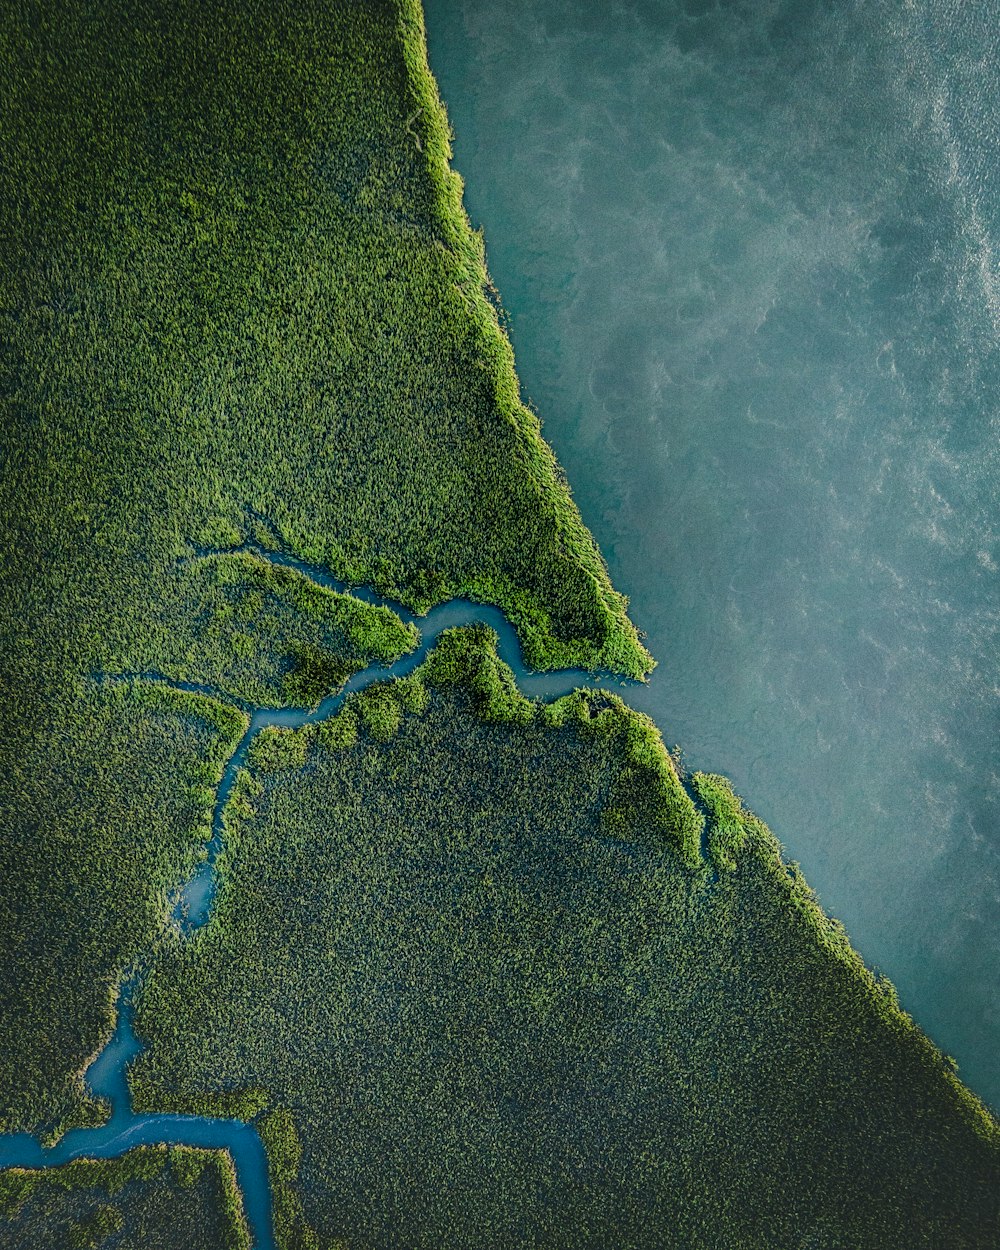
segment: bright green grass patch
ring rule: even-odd
[[[717,870],[733,871],[736,867],[736,858],[746,842],[749,816],[727,779],[719,775],[696,772],[691,779],[693,788],[709,814],[708,829],[708,852]]]
[[[137,1028],[151,1043],[133,1071],[138,1103],[192,1111],[267,1099],[261,1128],[269,1153],[281,1247],[316,1244],[371,1248],[510,1247],[774,1250],[812,1244],[864,1250],[994,1247],[1000,1225],[997,1128],[822,912],[799,876],[786,870],[770,832],[740,806],[744,845],[718,881],[685,865],[649,798],[650,770],[663,768],[645,721],[608,696],[573,696],[550,706],[516,705],[486,630],[446,634],[421,673],[429,695],[407,711],[388,683],[378,699],[396,703],[391,735],[349,701],[346,732],[328,749],[325,725],[301,730],[304,764],[246,774],[228,835],[217,915],[189,942],[164,947],[138,1000]],[[714,812],[732,794],[719,778]]]
[[[0,1170],[0,1237],[5,1246],[37,1250],[250,1250],[250,1238],[231,1158],[227,1153],[186,1147],[139,1147],[114,1160],[82,1159],[53,1168]]]

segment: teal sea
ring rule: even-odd
[[[772,828],[864,956],[897,984],[904,1005],[994,1108],[1000,1107],[1000,583],[1000,19],[992,0],[837,1],[799,0],[426,0],[431,60],[456,133],[455,165],[467,180],[467,209],[486,234],[488,262],[507,311],[525,397],[536,407],[584,514],[660,665],[647,691],[629,694],[685,752],[689,766],[725,772]]]

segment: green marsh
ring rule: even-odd
[[[171,919],[171,898],[204,856],[219,784],[256,703],[313,705],[362,667],[413,651],[416,634],[398,617],[260,557],[275,549],[421,611],[460,594],[504,609],[533,668],[581,665],[641,678],[652,666],[532,415],[520,402],[511,352],[490,302],[480,240],[468,227],[413,0],[268,5],[17,0],[0,32],[7,164],[0,175],[2,363],[0,677],[4,696],[0,860],[0,1129],[55,1133],[105,1115],[80,1075],[111,1029],[117,985],[140,970],[136,1025],[147,1046],[131,1076],[139,1105],[253,1119],[267,1150],[280,1250],[453,1246],[707,1246],[994,1247],[1000,1229],[998,1128],[860,959],[724,778],[682,775],[652,722],[601,690],[540,706],[523,698],[485,628],[445,633],[417,675],[354,695],[333,719],[258,735],[224,809],[219,896],[208,924],[185,937]],[[6,1217],[48,1221],[55,1172]],[[114,1201],[99,1199],[94,1234],[118,1235]],[[149,683],[155,673],[217,691],[217,698]],[[5,1195],[26,1182],[4,1173]]]

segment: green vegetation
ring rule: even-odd
[[[776,841],[716,777],[696,781],[729,867],[716,881],[677,854],[674,829],[698,830],[692,806],[648,723],[610,696],[577,694],[545,708],[520,699],[485,630],[447,633],[415,679],[371,689],[330,722],[289,734],[302,745],[245,773],[231,820],[216,916],[190,940],[164,945],[138,1000],[137,1028],[151,1043],[133,1073],[138,1103],[187,1111],[266,1098],[260,1129],[268,1146],[281,1247],[634,1247],[732,1250],[817,1245],[865,1250],[994,1247],[1000,1234],[1000,1133],[825,915],[799,876],[782,865]],[[673,821],[646,796],[672,789]],[[330,728],[345,719],[351,728],[330,748]]]
[[[691,781],[694,791],[708,812],[708,854],[717,870],[735,871],[736,857],[745,844],[750,817],[727,779],[719,775],[697,772],[692,775]]]
[[[139,1147],[114,1160],[83,1159],[48,1169],[9,1169],[0,1173],[0,1218],[3,1222],[3,1245],[11,1250],[176,1250],[249,1250],[250,1240],[231,1158],[226,1153],[185,1147]]]
[[[250,505],[294,551],[350,581],[372,583],[420,609],[461,592],[501,604],[517,623],[536,664],[585,663],[640,674],[651,667],[531,414],[520,402],[511,352],[487,298],[482,246],[461,209],[461,180],[448,169],[448,127],[426,64],[421,14],[415,0],[299,0],[289,9],[261,3],[47,0],[14,4],[0,39],[6,77],[3,208],[9,240],[0,286],[7,357],[4,423],[22,455],[8,467],[9,552],[28,565],[24,542],[63,561],[80,553],[81,540],[116,550],[117,576],[160,578],[170,558],[189,545],[245,533]],[[86,579],[113,595],[101,618],[136,606],[102,568]]]
[[[653,724],[608,694],[581,692],[543,707],[521,697],[486,628],[446,633],[418,675],[365,690],[325,723],[260,733],[226,806],[217,913],[188,940],[168,921],[171,895],[203,856],[219,779],[248,723],[245,702],[313,704],[361,666],[412,650],[416,634],[399,619],[254,554],[276,549],[422,609],[458,593],[501,605],[518,628],[530,664],[600,666],[638,677],[651,667],[532,415],[520,403],[510,350],[486,296],[482,246],[465,221],[415,0],[85,0],[13,0],[0,27],[4,161],[0,176],[0,424],[2,788],[0,795],[0,1129],[60,1129],[101,1118],[80,1074],[111,1029],[115,991],[126,970],[153,961],[138,991],[138,1027],[151,1043],[133,1073],[139,1104],[256,1118],[269,1154],[281,1250],[343,1247],[708,1247],[993,1248],[1000,1241],[997,1128],[858,957],[723,778],[696,774],[691,799]],[[121,1161],[0,1175],[7,1244],[245,1246],[229,1165],[184,1153],[135,1151]],[[145,680],[155,673],[216,690],[234,705]]]
[[[41,741],[25,756],[6,759],[3,804],[19,803],[3,820],[0,853],[5,886],[0,895],[0,925],[4,955],[0,987],[0,1131],[94,1122],[103,1117],[99,1106],[85,1096],[80,1072],[111,1031],[115,991],[123,969],[147,953],[152,935],[166,924],[168,898],[204,854],[217,787],[226,762],[247,725],[247,717],[212,700],[147,684],[81,682],[72,699],[56,712],[34,705],[29,723]],[[18,741],[28,715],[26,702],[9,708],[7,748]]]
[[[249,551],[213,555],[180,563],[159,585],[161,598],[151,604],[146,636],[121,657],[109,656],[109,663],[121,669],[131,664],[141,671],[157,671],[176,680],[211,686],[228,695],[262,706],[290,704],[312,706],[374,660],[389,663],[415,648],[419,633],[386,608],[373,606],[356,597],[328,590],[298,571],[281,566]]]
[[[416,0],[249,0],[11,0],[0,24],[0,115],[5,147],[0,179],[0,565],[0,688],[3,696],[0,941],[0,1129],[92,1119],[76,1074],[110,1029],[114,984],[160,930],[165,896],[200,849],[207,776],[197,776],[206,733],[93,688],[94,675],[157,671],[263,702],[314,701],[364,662],[408,650],[413,638],[391,615],[328,593],[243,551],[200,560],[203,548],[281,547],[353,583],[369,582],[419,608],[459,592],[503,605],[536,665],[583,663],[638,674],[651,667],[532,415],[520,404],[510,349],[485,298],[482,247],[461,210],[459,178],[447,169],[448,129],[426,62]]]

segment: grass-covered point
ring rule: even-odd
[[[727,870],[713,877],[696,858],[701,822],[654,730],[612,696],[578,694],[544,707],[520,698],[485,630],[447,634],[415,678],[367,691],[327,723],[279,735],[255,756],[234,795],[216,915],[191,940],[163,948],[138,1001],[137,1027],[150,1043],[133,1072],[139,1103],[258,1117],[271,1168],[280,1247],[479,1250],[485,1246],[667,1250],[797,1250],[804,1246],[874,1250],[990,1250],[1000,1243],[1000,1137],[994,1124],[819,908],[800,876],[783,866],[775,840],[718,778],[699,777],[696,790],[709,815],[707,838]]]
[[[303,605],[293,584],[237,558],[198,562],[199,549],[276,544],[352,582],[370,582],[421,609],[458,591],[503,605],[536,665],[584,663],[638,675],[650,665],[533,417],[520,402],[510,349],[485,294],[482,250],[461,209],[459,178],[449,171],[447,124],[427,67],[417,0],[11,0],[0,22],[0,452],[0,695],[4,712],[0,749],[0,1129],[68,1115],[66,1087],[110,1026],[110,985],[157,932],[163,892],[195,849],[185,808],[196,756],[175,724],[176,742],[115,711],[88,687],[94,674],[163,671],[273,700],[313,701],[362,659],[409,646],[394,624],[330,600]]]
[[[13,0],[2,31],[5,158],[0,202],[6,242],[0,288],[6,358],[3,424],[20,453],[8,467],[14,521],[6,539],[22,565],[109,544],[156,576],[166,553],[212,529],[240,528],[246,503],[268,516],[291,548],[349,581],[370,582],[419,608],[463,592],[502,605],[516,621],[534,663],[598,665],[639,675],[651,667],[531,413],[520,403],[511,352],[487,296],[482,247],[462,209],[460,178],[448,169],[449,129],[426,63],[422,17],[417,0],[297,0],[285,5],[240,0]]]
[[[692,788],[708,814],[708,834],[706,846],[709,858],[717,871],[725,870],[732,871],[736,868],[736,857],[746,842],[749,816],[727,779],[719,775],[696,772],[691,777]]]
[[[8,1250],[250,1250],[250,1238],[231,1158],[227,1153],[186,1147],[139,1147],[114,1160],[82,1159],[50,1169],[10,1169],[0,1172],[0,1243]]]

